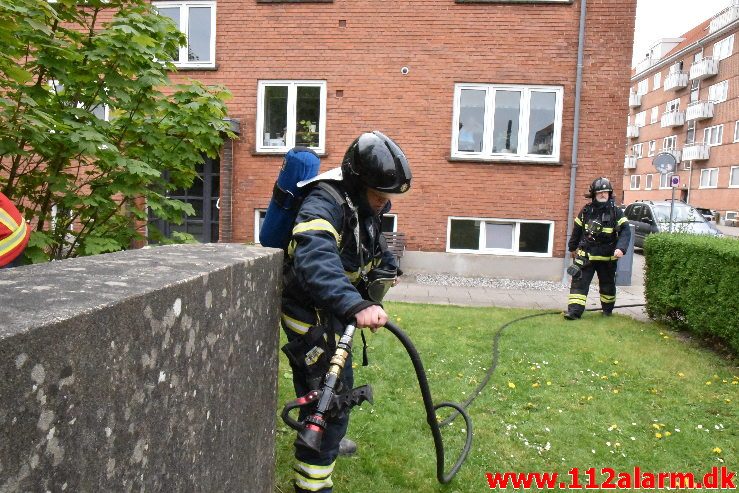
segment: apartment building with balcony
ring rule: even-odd
[[[172,76],[225,85],[233,94],[228,113],[240,131],[239,140],[227,142],[219,160],[203,164],[203,185],[181,197],[193,203],[198,215],[173,229],[187,229],[203,241],[255,242],[284,154],[295,145],[308,145],[321,156],[321,171],[339,166],[348,145],[363,131],[379,129],[397,141],[410,159],[413,175],[412,192],[396,200],[385,227],[406,234],[404,267],[477,275],[509,275],[518,278],[561,279],[568,224],[585,201],[582,197],[594,177],[618,175],[625,141],[623,122],[611,115],[626,113],[636,0],[624,0],[615,10],[611,0],[409,0],[400,2],[347,0],[182,0],[153,2],[161,14],[172,17],[188,36],[188,44],[178,55],[179,72]],[[578,91],[578,46],[582,46],[585,61]],[[575,211],[568,211],[570,194],[575,197]],[[580,92],[580,111],[576,113],[576,96]],[[582,18],[585,36],[579,37]]]
[[[665,200],[672,196],[670,175],[661,175],[651,163],[659,152],[669,152],[676,158],[679,181],[675,197],[696,206],[709,208],[719,212],[722,220],[728,217],[730,225],[739,208],[739,52],[739,0],[732,0],[726,8],[676,39],[663,40],[656,45],[664,49],[660,56],[650,56],[638,64],[633,72],[627,121],[627,146],[624,161],[623,202],[627,204],[640,199]]]

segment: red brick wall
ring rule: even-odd
[[[253,241],[254,208],[266,207],[282,156],[255,156],[255,123],[258,79],[315,79],[328,81],[326,152],[321,170],[338,166],[348,144],[362,131],[379,129],[397,141],[408,155],[414,176],[412,192],[395,203],[399,230],[407,233],[409,250],[445,251],[448,215],[555,220],[555,256],[563,256],[572,143],[579,12],[580,1],[570,4],[457,4],[452,0],[338,0],[330,4],[257,4],[253,1],[219,0],[217,4],[217,72],[184,72],[178,75],[226,85],[235,96],[229,103],[230,116],[241,120],[242,139],[234,145],[233,210],[233,240]],[[565,91],[560,165],[449,162],[454,88],[456,82],[563,85]],[[602,175],[618,178],[622,173],[632,40],[636,0],[621,1],[591,0],[588,5],[577,195],[577,208],[584,203],[582,195],[593,178]],[[411,69],[407,76],[400,73],[403,65]]]

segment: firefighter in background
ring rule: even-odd
[[[0,193],[0,268],[17,266],[17,261],[28,243],[30,235],[30,229],[16,207],[4,194]]]
[[[613,188],[608,178],[600,177],[593,181],[586,196],[592,200],[590,204],[585,205],[576,218],[574,228],[568,244],[568,249],[574,259],[573,265],[567,269],[572,278],[567,310],[563,316],[569,320],[578,320],[584,312],[590,284],[596,272],[598,276],[603,315],[610,316],[615,305],[616,295],[615,279],[618,259],[622,257],[628,248],[631,232],[626,218],[621,210],[614,205]]]
[[[388,317],[381,304],[382,298],[399,273],[397,259],[388,249],[381,231],[381,216],[390,210],[390,198],[409,191],[411,180],[411,171],[404,153],[394,141],[378,131],[362,133],[350,146],[344,156],[341,167],[317,176],[316,181],[330,180],[340,200],[326,189],[315,185],[300,206],[293,230],[283,275],[282,326],[289,342],[284,349],[291,364],[296,395],[300,397],[319,387],[328,367],[328,363],[335,346],[335,334],[342,334],[345,325],[354,319],[358,328],[367,327],[374,331],[386,324]],[[295,492],[311,492],[330,493],[333,487],[332,474],[337,456],[353,453],[357,446],[344,437],[349,421],[349,414],[327,422],[319,453],[295,442]],[[343,390],[352,389],[353,383],[351,355],[347,360],[340,378]],[[304,420],[307,413],[301,409],[300,421]]]

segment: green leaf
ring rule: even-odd
[[[16,66],[6,66],[3,71],[12,79],[20,84],[26,84],[33,76],[31,73]]]

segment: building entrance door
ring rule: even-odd
[[[194,216],[184,216],[181,225],[159,220],[153,223],[165,237],[170,238],[173,232],[181,232],[190,234],[199,241],[205,243],[217,242],[219,238],[219,207],[220,185],[220,160],[204,157],[204,162],[196,166],[197,176],[189,189],[180,189],[172,192],[169,197],[191,204],[195,212]]]

